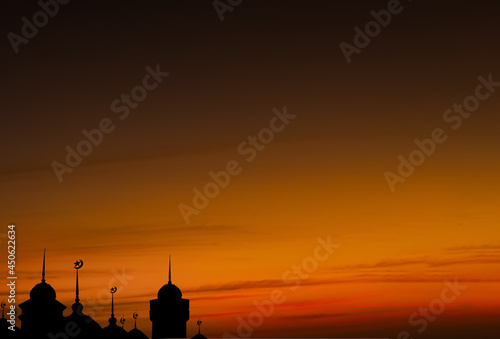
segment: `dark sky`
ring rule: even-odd
[[[479,74],[494,73],[500,51],[497,42],[499,26],[496,19],[496,4],[492,1],[457,2],[404,1],[402,13],[393,16],[391,23],[348,65],[338,46],[343,41],[353,44],[354,26],[362,26],[371,20],[370,11],[385,9],[386,1],[288,1],[284,2],[244,1],[220,21],[210,1],[102,1],[72,1],[61,7],[58,14],[26,45],[21,45],[16,56],[6,37],[1,47],[5,123],[1,134],[14,144],[6,150],[8,156],[18,160],[8,168],[27,162],[19,154],[42,163],[60,142],[72,141],[67,126],[90,124],[109,112],[109,102],[142,79],[145,66],[159,64],[172,75],[161,89],[163,94],[154,98],[163,107],[133,122],[135,133],[150,142],[164,131],[164,126],[173,126],[169,133],[201,136],[199,132],[222,134],[222,129],[242,120],[250,123],[265,107],[296,103],[304,107],[323,107],[309,110],[307,123],[316,129],[317,121],[333,133],[368,133],[363,126],[394,129],[402,122],[410,121],[414,127],[426,116],[435,115],[434,111],[419,108],[418,113],[387,108],[388,104],[414,107],[421,101],[432,102],[437,88],[442,95],[468,89]],[[17,1],[3,8],[3,33],[20,33],[22,16],[31,17],[39,8],[35,1]],[[44,153],[28,145],[34,141],[45,148]],[[377,117],[368,110],[387,106]],[[346,107],[354,112],[339,114]],[[129,157],[134,150],[126,150]]]
[[[21,34],[23,16],[31,20],[40,7],[36,1],[4,1],[1,12],[2,41],[0,48],[2,82],[0,172],[3,198],[2,223],[17,222],[37,236],[60,234],[73,238],[86,223],[108,236],[120,227],[119,222],[144,223],[154,231],[162,224],[185,228],[177,203],[191,201],[191,189],[207,182],[207,175],[238,155],[237,144],[269,123],[273,108],[286,109],[298,118],[278,135],[263,155],[216,201],[190,224],[203,230],[202,250],[191,244],[185,248],[216,258],[246,256],[251,248],[246,231],[250,227],[258,242],[285,243],[279,236],[284,234],[308,256],[304,240],[332,230],[345,244],[364,248],[340,259],[342,267],[386,267],[370,261],[400,260],[409,266],[424,262],[461,262],[460,269],[430,274],[438,291],[446,274],[459,275],[462,280],[499,282],[484,265],[478,270],[473,261],[500,257],[498,233],[498,162],[499,92],[495,93],[454,132],[443,120],[444,112],[473,94],[481,76],[500,80],[499,5],[494,1],[401,1],[401,13],[392,15],[391,22],[348,62],[339,47],[342,41],[354,45],[355,29],[374,19],[369,12],[386,10],[388,1],[244,0],[221,21],[211,1],[70,1],[15,53],[7,34]],[[418,304],[427,304],[434,292],[426,288],[414,294],[399,284],[388,303],[401,303],[403,309],[388,309],[382,300],[370,301],[378,287],[364,291],[359,313],[332,330],[321,319],[321,308],[313,316],[316,336],[350,336],[391,335],[408,327],[407,317]],[[458,317],[470,319],[460,331],[469,338],[475,327],[494,328],[493,316],[498,314],[498,298],[486,309],[470,307],[486,304],[492,296],[478,287],[423,338],[436,338],[453,333]],[[415,147],[414,138],[429,138],[433,129],[443,127],[450,140],[392,195],[383,172],[397,172],[399,154],[408,155]],[[60,184],[50,164],[65,161],[68,146],[75,147],[83,138],[82,129],[94,129],[103,118],[111,119],[115,128]],[[110,107],[112,102],[142,83],[147,67],[157,67],[170,74],[123,121]],[[271,264],[258,278],[264,281],[275,278],[273,273],[290,264],[277,249],[267,249],[267,254],[256,255],[249,267]],[[203,226],[223,227],[224,239],[233,244],[244,243],[235,253],[210,248],[214,235]],[[38,243],[26,237],[26,266],[38,273]],[[391,291],[395,279],[384,277],[385,291]],[[458,258],[454,248],[475,248]],[[220,262],[216,265],[222,270],[242,264]],[[231,305],[223,305],[215,313],[235,312]],[[273,326],[285,326],[287,317],[277,317]],[[221,273],[221,287],[235,280]],[[305,337],[312,324],[298,323]],[[360,274],[367,287],[373,272]],[[259,334],[269,335],[280,331],[272,326]],[[74,232],[62,226],[75,218]],[[124,243],[137,236],[124,230]],[[367,324],[366,330],[358,331],[355,320]],[[377,315],[371,318],[371,304],[377,304]],[[217,337],[223,329],[212,328],[210,334]],[[460,231],[449,236],[443,230],[453,231],[458,224]],[[216,325],[236,323],[231,317]],[[302,222],[309,224],[311,234],[305,232]],[[392,239],[380,249],[377,242]],[[406,282],[412,284],[421,278],[415,276]],[[316,292],[304,289],[302,296]],[[226,234],[226,226],[237,231]],[[331,291],[328,283],[320,291]],[[273,234],[265,241],[264,232]]]

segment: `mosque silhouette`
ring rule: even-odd
[[[41,282],[34,286],[30,293],[30,299],[18,305],[23,313],[18,317],[21,322],[21,329],[15,327],[15,331],[11,331],[12,326],[5,317],[4,304],[2,302],[2,317],[0,321],[0,339],[7,338],[32,339],[113,339],[117,338],[124,339],[149,339],[146,335],[137,328],[137,313],[134,313],[135,324],[133,329],[127,332],[123,327],[124,320],[120,319],[122,326],[117,325],[117,320],[114,314],[114,293],[118,290],[114,286],[110,291],[112,296],[111,307],[111,316],[108,320],[109,324],[103,328],[89,316],[82,312],[84,306],[80,303],[79,290],[78,270],[84,265],[81,260],[75,261],[76,277],[76,295],[75,302],[72,306],[72,313],[66,317],[62,316],[66,306],[56,300],[56,292],[45,280],[45,250],[44,252]],[[169,281],[158,292],[157,299],[150,300],[150,319],[152,323],[152,339],[169,338],[187,338],[187,322],[189,318],[189,300],[182,298],[182,292],[171,280],[171,263],[169,257]],[[201,322],[198,320],[199,332],[191,339],[208,339],[200,333]]]

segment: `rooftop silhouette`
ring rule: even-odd
[[[125,318],[120,319],[121,326],[119,326],[115,314],[114,294],[118,291],[116,287],[111,287],[111,312],[107,327],[103,328],[89,316],[83,313],[83,306],[80,302],[79,283],[79,271],[83,266],[83,260],[78,260],[73,264],[76,271],[75,301],[72,307],[72,313],[66,317],[62,316],[66,306],[56,300],[56,291],[46,282],[45,275],[45,250],[44,250],[41,282],[32,288],[29,299],[19,304],[22,314],[18,317],[22,325],[14,331],[10,329],[11,325],[5,317],[4,308],[6,303],[2,303],[2,318],[0,322],[0,328],[1,338],[42,339],[48,338],[53,339],[65,339],[70,338],[83,339],[148,338],[144,333],[137,328],[137,312],[133,313],[134,323],[134,328],[127,332],[124,327]],[[158,290],[157,299],[150,300],[150,319],[152,323],[152,339],[169,338],[187,338],[187,322],[189,318],[189,300],[182,298],[182,291],[171,281],[171,259],[169,256],[169,281]],[[201,321],[198,321],[199,330],[193,339],[207,339],[200,333]]]

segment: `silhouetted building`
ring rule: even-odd
[[[181,290],[171,282],[171,261],[169,257],[169,282],[161,288],[158,293],[158,298],[150,301],[150,319],[152,322],[152,339],[169,338],[187,338],[187,322],[189,319],[189,300],[183,299]]]
[[[126,338],[129,339],[149,339],[144,333],[137,329],[137,313],[134,313],[133,317],[135,321],[134,325],[134,329],[133,329],[127,333]]]
[[[83,306],[80,302],[79,295],[79,278],[78,274],[79,270],[83,265],[83,261],[80,260],[75,262],[76,276],[76,293],[75,302],[72,306],[73,311],[66,319],[65,331],[68,332],[68,329],[74,328],[67,333],[68,337],[78,339],[104,339],[102,327],[90,317],[84,314],[83,313]]]
[[[124,338],[127,333],[123,328],[117,325],[117,320],[114,315],[114,293],[118,290],[116,289],[118,288],[115,287],[111,288],[112,299],[111,308],[111,316],[108,321],[109,322],[108,326],[104,327],[103,330],[104,337],[107,339],[113,339]]]
[[[199,328],[198,331],[198,333],[194,336],[190,339],[208,339],[203,335],[201,333],[201,323],[202,323],[199,319],[197,323],[197,324]]]
[[[30,299],[24,302],[19,305],[23,313],[18,317],[21,321],[21,328],[23,337],[32,339],[43,338],[47,338],[49,333],[57,333],[63,330],[65,319],[62,312],[67,308],[63,304],[56,300],[56,292],[50,285],[45,282],[45,253],[44,251],[42,275],[42,282],[33,287],[30,293]]]
[[[30,293],[30,299],[20,304],[22,314],[18,317],[21,321],[21,328],[14,331],[8,330],[9,324],[3,313],[0,322],[0,338],[45,339],[49,338],[54,339],[70,338],[81,339],[145,339],[149,338],[137,328],[137,312],[133,316],[135,320],[134,329],[128,332],[123,327],[124,319],[119,320],[123,326],[118,326],[114,311],[114,294],[117,290],[116,286],[111,289],[111,316],[108,320],[109,324],[103,328],[90,317],[83,313],[83,306],[80,302],[79,293],[79,270],[83,265],[83,261],[79,260],[75,262],[76,276],[75,302],[72,306],[72,312],[68,317],[63,317],[63,312],[67,307],[56,300],[56,292],[50,285],[45,282],[45,251],[44,251],[41,283],[34,286]],[[182,298],[182,292],[171,280],[171,261],[169,258],[169,281],[158,292],[158,298],[150,301],[150,319],[152,323],[152,339],[169,338],[187,338],[187,322],[189,318],[189,300]],[[208,339],[201,334],[199,329],[198,333],[191,339]]]
[[[14,330],[9,329],[9,327],[13,327],[12,326],[5,317],[5,309],[4,311],[5,306],[6,306],[4,302],[1,303],[2,313],[2,317],[0,320],[0,338],[12,339],[15,338],[20,338],[20,329],[14,326]]]

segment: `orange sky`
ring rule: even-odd
[[[498,132],[500,91],[494,93],[455,131],[442,119],[445,111],[474,93],[480,75],[500,80],[499,57],[493,3],[476,4],[473,10],[463,5],[415,2],[348,65],[337,47],[342,40],[352,39],[353,27],[367,21],[370,10],[386,6],[365,1],[330,4],[316,0],[312,6],[295,0],[283,6],[246,2],[221,23],[212,8],[165,4],[154,1],[148,6],[110,2],[97,12],[91,4],[71,4],[17,55],[2,55],[6,81],[0,171],[0,236],[6,233],[9,222],[17,225],[18,304],[27,299],[30,289],[40,281],[43,249],[47,249],[47,281],[57,290],[57,298],[70,309],[74,296],[74,260],[83,259],[80,282],[84,311],[105,327],[110,311],[108,288],[116,284],[116,316],[127,318],[125,329],[133,328],[132,313],[139,313],[138,328],[150,335],[149,302],[168,279],[168,255],[172,255],[173,281],[191,301],[188,335],[195,335],[199,318],[206,337],[242,336],[237,327],[277,290],[285,300],[250,334],[256,337],[395,337],[404,330],[419,338],[408,317],[441,296],[446,279],[466,284],[467,288],[420,337],[431,338],[493,334],[500,311],[498,294],[500,247]],[[64,162],[67,144],[74,148],[83,137],[81,130],[96,128],[103,117],[111,119],[116,127],[60,184],[50,165],[54,161]],[[397,172],[399,154],[405,157],[415,149],[414,139],[428,139],[435,128],[445,129],[448,139],[392,193],[384,177],[384,171]],[[192,204],[194,188],[202,189],[211,179],[208,173],[222,170],[235,159],[243,170],[186,226],[178,204]],[[110,109],[111,102],[143,81],[146,66],[158,65],[170,75],[122,122]],[[237,146],[269,125],[274,108],[282,112],[284,108],[296,117],[249,163]],[[340,245],[313,269],[296,290],[287,271],[313,257],[320,237]],[[16,30],[19,18],[35,9],[27,4],[14,9],[7,25]],[[0,272],[6,274],[6,255],[1,255]],[[131,279],[115,280],[116,272],[124,272]],[[3,283],[0,293],[6,297],[7,289]]]
[[[176,206],[191,199],[191,189],[207,183],[209,171],[221,168],[227,160],[239,156],[233,147],[222,147],[209,153],[111,162],[79,167],[64,184],[55,184],[52,171],[46,170],[4,176],[3,186],[9,197],[2,206],[2,213],[17,223],[19,299],[24,301],[30,288],[39,282],[43,248],[47,248],[47,280],[58,291],[58,299],[70,307],[74,292],[74,259],[81,258],[86,262],[81,274],[82,300],[106,297],[113,270],[135,277],[118,288],[116,313],[130,319],[135,309],[140,314],[139,327],[149,331],[148,303],[167,280],[167,257],[173,255],[173,280],[191,301],[191,320],[204,319],[204,331],[211,336],[221,336],[225,331],[236,334],[239,316],[244,317],[255,310],[254,301],[268,300],[272,289],[283,290],[286,299],[253,335],[272,335],[274,330],[288,328],[283,333],[308,333],[312,321],[315,335],[326,335],[360,322],[376,330],[374,319],[391,319],[411,328],[403,319],[438,296],[444,286],[444,280],[457,278],[469,287],[445,315],[497,314],[499,301],[493,292],[500,282],[496,268],[499,260],[497,198],[490,193],[500,188],[494,178],[499,166],[494,162],[485,168],[455,156],[452,150],[474,138],[466,133],[446,144],[395,193],[391,193],[382,175],[383,166],[393,166],[394,157],[382,155],[362,168],[355,165],[363,155],[342,167],[331,165],[333,155],[325,159],[320,146],[312,141],[297,143],[292,140],[301,133],[300,117],[253,162],[245,165],[244,171],[187,226]],[[302,282],[297,290],[290,290],[292,283],[282,281],[283,273],[314,254],[318,236],[341,245]],[[109,316],[107,301],[99,299],[95,318],[104,326]],[[397,154],[403,147],[395,145],[380,153]],[[489,155],[474,154],[479,164],[488,162]],[[196,332],[195,320],[188,325],[191,336]],[[474,172],[483,176],[469,179]],[[87,305],[88,312],[96,307]]]

